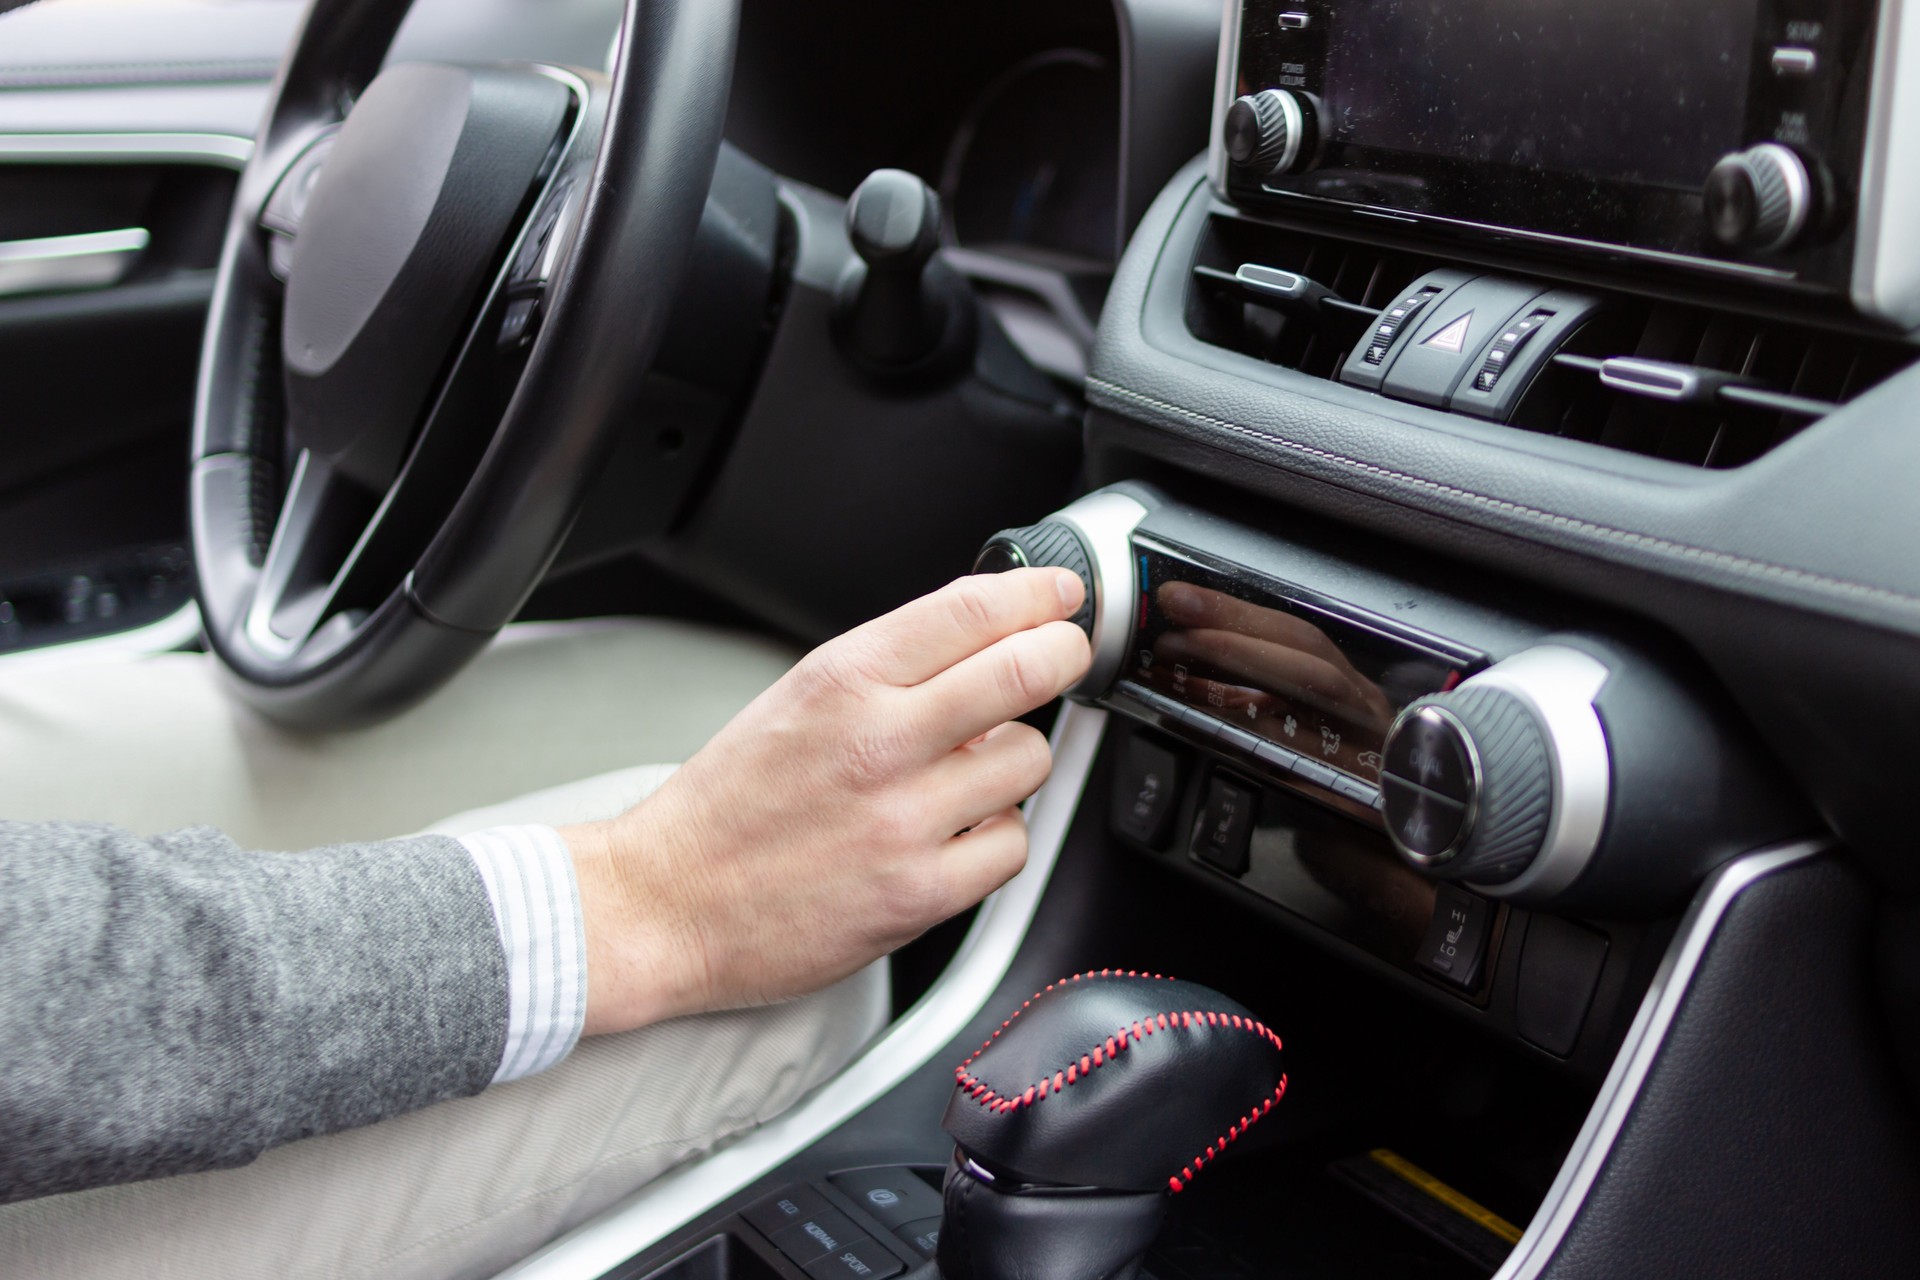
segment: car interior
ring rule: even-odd
[[[345,740],[433,698],[511,622],[676,617],[810,647],[963,574],[1051,564],[1081,575],[1093,668],[1045,713],[1056,763],[1028,807],[1029,862],[1005,888],[892,956],[893,1020],[842,1072],[755,1131],[648,1184],[503,1272],[520,1280],[1018,1280],[1915,1276],[1920,1263],[1920,866],[1903,745],[1920,721],[1920,14],[1908,0],[956,0],[44,0],[0,13],[0,669],[194,650],[218,662],[236,702],[280,724]],[[1123,1076],[1156,1034],[1202,1022],[1209,1047]]]

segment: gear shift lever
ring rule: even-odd
[[[937,257],[941,220],[939,196],[919,177],[895,168],[872,172],[853,193],[847,208],[847,232],[860,261],[851,264],[838,287],[834,316],[836,336],[847,357],[870,374],[889,381],[936,380],[959,370],[974,353],[978,322],[976,301],[968,285],[951,266]]]
[[[1103,969],[1064,980],[1033,996],[961,1067],[942,1125],[959,1145],[945,1183],[938,1261],[943,1280],[1130,1280],[1163,1221],[1168,1201],[1285,1095],[1280,1038],[1240,1005],[1200,985],[1142,974]]]

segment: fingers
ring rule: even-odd
[[[1052,755],[1044,735],[1029,725],[1010,723],[991,731],[978,741],[961,746],[934,765],[928,790],[938,832],[949,834],[978,825],[992,815],[1024,801],[1044,783],[1052,768]]]
[[[944,843],[935,855],[941,862],[940,873],[953,896],[952,913],[975,904],[1007,882],[1025,866],[1028,847],[1028,835],[1023,814],[1011,806],[984,819],[971,830]]]
[[[910,733],[927,744],[937,756],[1004,722],[1015,719],[1053,700],[1085,674],[1092,660],[1086,634],[1070,622],[1056,621],[1008,636],[930,678],[910,692],[905,701]]]
[[[887,684],[906,686],[918,685],[1011,635],[1067,618],[1079,609],[1086,588],[1077,575],[1066,569],[1045,568],[966,576],[852,631],[838,643],[852,645],[871,675]]]

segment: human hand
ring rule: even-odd
[[[964,578],[819,647],[739,714],[649,798],[612,821],[563,828],[579,878],[588,954],[587,1034],[619,1031],[690,1012],[775,1001],[829,985],[976,902],[1011,878],[1026,862],[1026,829],[1018,805],[1046,780],[1052,759],[1043,734],[1013,719],[1054,699],[1086,672],[1092,658],[1085,635],[1069,621],[1085,591],[1077,575],[1059,569],[1023,569]]]

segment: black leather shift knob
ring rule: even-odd
[[[1280,1037],[1237,1003],[1201,985],[1112,969],[1066,978],[1034,996],[972,1057],[956,1069],[957,1086],[942,1124],[974,1159],[1028,1181],[1132,1191],[1177,1191],[1285,1095]]]
[[[947,1178],[939,1261],[944,1280],[1125,1280],[1160,1227],[1168,1199],[1273,1108],[1287,1091],[1280,1038],[1246,1009],[1204,986],[1129,971],[1101,970],[1062,980],[1031,997],[956,1073],[956,1087],[942,1123],[959,1147]]]

